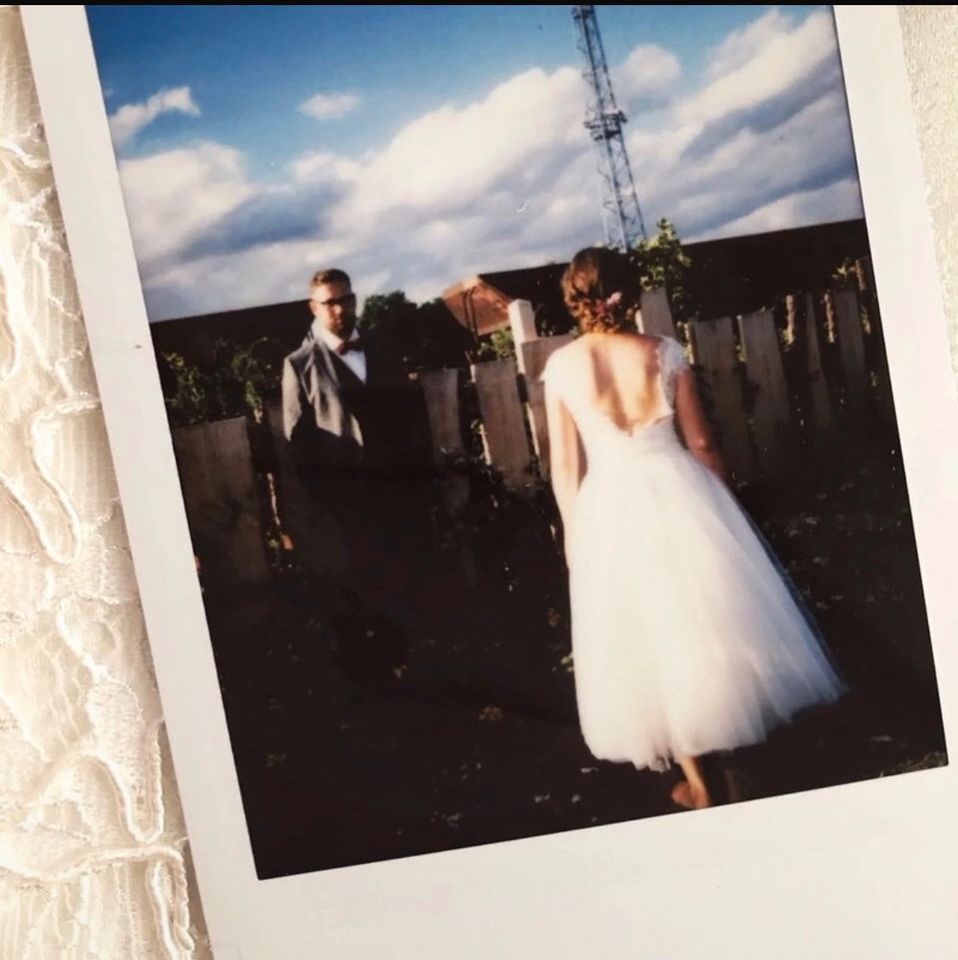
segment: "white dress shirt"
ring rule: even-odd
[[[338,352],[344,340],[330,331],[315,318],[312,325],[312,332],[314,337],[323,341],[332,351],[336,352],[339,357],[362,382],[366,384],[367,374],[367,362],[365,352],[361,349],[354,349],[342,354]],[[359,339],[358,331],[354,328],[349,339],[351,343]]]

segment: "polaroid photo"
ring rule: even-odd
[[[958,417],[895,8],[806,6],[211,6],[23,7],[23,16],[112,449],[206,919],[217,958],[621,956],[806,956],[943,957],[955,951],[956,781],[945,738],[955,725],[957,612],[949,570],[958,533]]]

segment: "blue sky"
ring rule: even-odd
[[[602,236],[592,144],[581,124],[587,90],[582,80],[570,6],[537,7],[87,7],[151,320],[299,298],[313,266],[342,265],[363,293],[403,288],[413,299],[428,299],[467,275],[563,259]],[[627,143],[647,224],[667,215],[687,240],[750,233],[862,215],[830,7],[599,6],[598,18],[618,99],[628,115]]]

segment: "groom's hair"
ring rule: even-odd
[[[311,292],[321,285],[342,283],[352,287],[350,277],[343,270],[335,268],[318,270],[311,279],[310,288]]]

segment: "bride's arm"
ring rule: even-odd
[[[675,403],[678,424],[685,444],[691,454],[701,463],[715,474],[724,483],[728,483],[728,476],[719,450],[704,412],[696,385],[694,374],[688,367],[677,373]]]
[[[584,472],[585,458],[576,424],[568,410],[554,390],[547,385],[545,397],[550,450],[549,458],[551,482],[564,527],[568,531],[572,516],[573,503]]]

